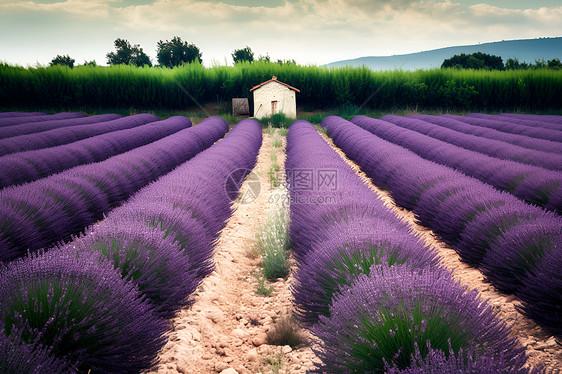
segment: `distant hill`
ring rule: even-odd
[[[460,53],[470,54],[476,52],[481,52],[501,56],[504,62],[509,58],[517,57],[519,61],[533,63],[537,59],[543,58],[547,60],[558,58],[562,60],[562,37],[548,38],[516,40],[486,43],[474,45],[450,47],[402,55],[362,57],[355,59],[334,62],[326,65],[330,67],[349,66],[366,66],[376,70],[387,70],[398,69],[409,70],[424,69],[440,67],[444,60]]]

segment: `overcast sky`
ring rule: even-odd
[[[56,54],[68,54],[79,63],[94,59],[100,64],[106,64],[105,54],[113,49],[113,41],[117,38],[125,38],[133,44],[139,44],[155,63],[156,42],[177,36],[197,45],[202,52],[204,65],[232,63],[231,54],[234,49],[250,46],[257,56],[268,53],[272,59],[293,59],[302,64],[322,64],[351,58],[409,53],[449,46],[472,44],[502,40],[562,36],[562,0],[540,0],[534,1],[512,0],[485,1],[469,0],[446,1],[442,0],[239,0],[206,1],[192,0],[73,0],[61,1],[45,0],[23,1],[0,0],[0,61],[22,65],[47,64]]]

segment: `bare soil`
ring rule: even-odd
[[[256,293],[260,271],[260,259],[248,255],[254,245],[258,228],[266,223],[270,205],[286,197],[284,185],[274,189],[268,176],[271,153],[276,152],[278,165],[284,170],[284,146],[276,150],[272,145],[272,136],[265,132],[254,173],[260,178],[261,190],[257,198],[251,203],[235,203],[236,210],[221,234],[214,258],[216,265],[215,271],[204,280],[194,295],[195,302],[191,307],[180,311],[172,322],[173,329],[167,343],[160,353],[160,364],[153,373],[222,373],[227,374],[242,373],[303,373],[312,368],[315,355],[307,345],[296,350],[288,346],[275,346],[266,344],[266,334],[280,317],[291,312],[291,294],[289,287],[293,280],[292,276],[272,283],[274,290],[270,296],[263,296]],[[243,192],[248,190],[247,182],[242,187]]]

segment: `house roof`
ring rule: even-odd
[[[269,80],[259,84],[250,89],[250,92],[255,90],[266,84],[271,82],[275,82],[285,86],[292,90],[293,90],[300,93],[300,90],[289,85],[280,81],[278,81],[276,76],[273,76],[272,79]]]

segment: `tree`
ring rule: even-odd
[[[145,65],[152,66],[150,58],[146,55],[141,47],[137,44],[132,46],[127,40],[119,38],[115,40],[114,44],[116,51],[107,53],[106,56],[108,60],[108,64],[111,65],[125,64],[126,65],[144,66]]]
[[[234,61],[235,64],[242,62],[250,62],[250,63],[254,61],[254,54],[251,49],[250,47],[246,46],[245,48],[241,49],[237,49],[232,53],[232,57]]]
[[[286,60],[279,59],[275,62],[280,65],[287,64],[289,64],[296,65],[296,61],[294,59]]]
[[[92,61],[84,61],[84,62],[83,66],[87,66],[96,67],[98,66],[96,61],[94,60],[90,60]]]
[[[76,60],[72,59],[69,55],[58,55],[50,61],[50,66],[54,66],[56,65],[63,66],[67,66],[71,68],[73,68],[75,61]]]
[[[505,64],[505,68],[508,70],[516,70],[529,69],[531,65],[525,62],[521,62],[516,58],[508,58]]]
[[[561,69],[562,67],[562,63],[559,58],[555,58],[553,59],[548,61],[548,67],[554,69]]]
[[[165,42],[161,41],[157,42],[157,60],[160,65],[171,68],[187,63],[191,63],[197,61],[202,62],[202,54],[199,49],[195,44],[191,44],[186,41],[182,41],[180,37],[174,36],[171,41],[166,40]]]
[[[258,61],[263,62],[271,62],[270,56],[266,53],[266,55],[265,56],[261,55],[258,57]]]
[[[503,59],[499,56],[491,55],[479,52],[477,52],[469,55],[465,54],[456,55],[448,59],[445,59],[441,67],[444,68],[453,68],[476,69],[504,70]]]

